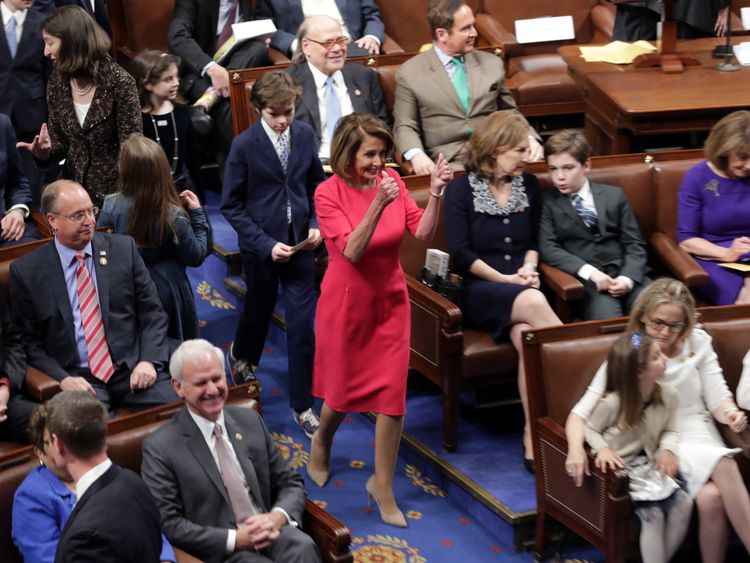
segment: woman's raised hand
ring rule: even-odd
[[[21,142],[17,142],[16,147],[29,150],[36,159],[44,161],[48,160],[50,156],[52,146],[46,123],[42,123],[39,134],[34,137],[32,143]]]
[[[388,175],[384,169],[381,173],[381,181],[378,186],[376,196],[384,207],[389,204],[398,197],[399,192],[399,188],[394,178]]]
[[[437,161],[431,172],[431,180],[430,187],[432,192],[436,194],[441,194],[447,184],[453,180],[454,174],[453,170],[442,153],[440,153]]]

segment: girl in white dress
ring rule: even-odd
[[[747,426],[747,417],[736,405],[725,381],[708,333],[696,326],[695,302],[690,292],[680,281],[664,278],[657,280],[642,292],[631,310],[628,332],[644,332],[654,338],[668,360],[663,381],[675,387],[680,395],[676,423],[680,441],[678,448],[679,468],[686,482],[688,492],[697,505],[699,520],[699,542],[703,563],[718,563],[724,560],[729,533],[728,518],[746,549],[750,552],[750,497],[733,456],[741,450],[727,448],[716,429],[715,421],[728,425],[735,432],[742,432]],[[606,387],[606,363],[599,368],[586,393],[570,413],[566,423],[566,433],[569,446],[566,469],[578,487],[585,476],[589,474],[586,454],[583,446],[585,423]]]
[[[603,471],[624,468],[630,477],[630,493],[634,503],[634,510],[641,521],[640,550],[644,563],[667,563],[682,542],[690,520],[693,502],[675,479],[678,464],[676,456],[678,441],[675,418],[679,399],[673,386],[658,384],[665,374],[666,358],[652,338],[644,333],[626,333],[615,342],[607,358],[607,386],[605,395],[599,400],[586,424],[585,439],[596,454],[595,465]]]

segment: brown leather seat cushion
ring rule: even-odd
[[[497,366],[514,365],[518,361],[518,357],[513,347],[508,342],[496,344],[489,333],[475,330],[464,327],[463,333],[464,337],[463,362],[464,366],[464,374],[471,379],[489,376],[496,377],[501,370]]]

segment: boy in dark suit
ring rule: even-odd
[[[136,474],[113,464],[106,454],[107,421],[105,407],[91,394],[80,391],[63,391],[48,401],[46,423],[50,438],[49,453],[58,468],[72,477],[76,484],[76,503],[63,529],[58,543],[55,561],[59,563],[90,561],[107,561],[158,562],[161,549],[160,515],[154,500],[146,486]]]
[[[310,126],[294,119],[295,105],[302,91],[289,74],[279,71],[264,73],[252,90],[252,102],[262,118],[233,141],[225,171],[221,208],[223,214],[237,231],[247,289],[244,308],[230,353],[230,362],[235,380],[251,379],[259,362],[277,295],[278,283],[282,283],[285,295],[289,365],[290,404],[294,411],[294,418],[310,438],[318,428],[318,420],[312,409],[313,401],[311,390],[314,347],[314,308],[315,300],[313,251],[321,242],[313,205],[313,193],[325,176],[317,154],[315,134]]]
[[[584,281],[585,294],[578,307],[577,313],[585,320],[610,318],[627,314],[640,291],[651,281],[646,275],[648,269],[646,249],[630,204],[621,188],[589,182],[586,176],[590,169],[590,147],[583,133],[575,130],[566,130],[551,136],[545,145],[545,155],[551,179],[558,190],[548,190],[543,194],[539,245],[542,260]]]

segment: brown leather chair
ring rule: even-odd
[[[623,189],[633,209],[643,238],[646,243],[653,242],[657,232],[660,213],[674,219],[676,232],[676,191],[680,184],[685,168],[693,165],[702,155],[701,150],[688,150],[649,154],[636,154],[591,158],[592,169],[588,175],[592,181],[619,186]],[[540,267],[544,282],[556,295],[555,311],[565,323],[574,320],[570,304],[583,297],[583,285],[577,278],[547,264],[542,263]],[[669,271],[685,271],[680,260],[684,262],[690,261],[698,267],[694,260],[675,244],[669,246],[668,258],[657,252],[658,248],[665,248],[658,236],[660,247],[649,248],[651,268],[656,275],[663,273],[664,265],[660,260],[666,262]],[[555,189],[544,163],[531,163],[528,169],[537,175],[542,190]],[[657,198],[659,182],[673,186],[675,203],[653,204]],[[670,174],[660,172],[669,170]],[[682,171],[679,175],[673,172]]]
[[[601,473],[593,464],[594,457],[589,453],[590,477],[586,477],[582,487],[575,487],[565,470],[567,447],[564,428],[568,413],[584,393],[593,375],[606,356],[613,342],[625,328],[628,319],[623,318],[553,327],[525,333],[523,351],[525,362],[536,473],[537,512],[536,531],[536,556],[541,559],[547,550],[552,520],[556,520],[603,551],[609,561],[622,561],[638,554],[638,535],[632,520],[627,476],[622,472]],[[742,358],[750,347],[750,306],[701,308],[702,322],[714,338],[714,345],[731,390],[736,390]],[[743,449],[745,455],[737,457],[741,467],[746,470],[750,453],[750,429],[738,435],[719,425],[726,442]],[[744,472],[745,483],[750,483],[750,473]]]
[[[109,423],[107,443],[109,457],[116,463],[140,473],[142,441],[151,433],[167,422],[182,405],[181,401],[120,418]],[[21,561],[11,538],[11,508],[14,493],[27,474],[38,462],[29,446],[0,458],[0,512],[8,517],[0,519],[0,561],[12,563]],[[324,563],[351,563],[353,559],[349,549],[351,538],[348,528],[337,519],[311,501],[306,499],[303,526],[306,532],[312,536],[319,548]],[[257,382],[230,387],[229,403],[258,409],[259,388]],[[178,563],[191,563],[199,560],[176,548]]]
[[[522,113],[529,116],[582,113],[583,106],[578,88],[567,72],[567,66],[556,51],[558,47],[569,43],[580,44],[604,42],[609,28],[609,36],[614,23],[614,8],[607,0],[538,0],[534,2],[519,2],[515,0],[482,0],[480,13],[476,16],[476,25],[480,38],[479,45],[503,45],[506,66],[506,83],[515,98]],[[555,41],[527,44],[519,44],[514,34],[516,20],[539,17],[572,15],[574,21],[575,39],[571,41]]]

